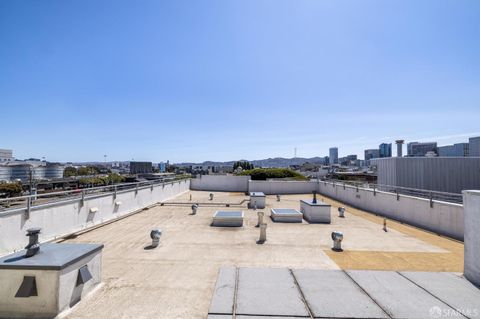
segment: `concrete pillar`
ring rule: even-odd
[[[480,225],[480,190],[463,190],[464,216],[464,274],[467,279],[480,288],[480,231],[479,233]]]

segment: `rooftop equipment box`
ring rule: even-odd
[[[312,201],[300,200],[300,210],[303,215],[303,218],[310,223],[331,223],[331,207],[332,206],[320,201],[316,203],[310,202]]]
[[[71,307],[83,298],[101,282],[101,256],[103,245],[97,244],[82,244],[46,243],[40,245],[40,251],[32,257],[25,257],[25,250],[20,251],[0,258],[0,318],[48,318],[57,316],[62,311]]]
[[[264,209],[266,205],[266,197],[264,193],[262,192],[250,192],[250,199],[249,208],[251,208]]]

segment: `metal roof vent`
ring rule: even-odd
[[[211,202],[214,198],[214,195],[215,194],[211,193],[209,195],[209,199]]]
[[[40,245],[38,241],[38,237],[41,230],[41,228],[35,227],[36,228],[31,228],[27,229],[27,235],[25,235],[29,237],[29,244],[24,248],[27,249],[25,256],[26,257],[28,258],[33,256],[38,253],[40,249]]]
[[[160,241],[160,238],[162,234],[162,231],[159,229],[155,229],[150,232],[150,236],[152,240],[151,248],[155,248],[159,245]]]
[[[343,251],[343,249],[341,247],[341,243],[343,239],[343,233],[338,231],[334,231],[331,233],[331,237],[333,241],[333,245],[332,250],[337,251]]]
[[[343,207],[339,207],[338,209],[339,215],[339,217],[344,218],[345,208]]]
[[[88,281],[93,278],[91,273],[88,268],[88,265],[85,265],[80,268],[78,273],[77,278],[76,286],[78,286],[84,284]]]
[[[193,204],[191,207],[192,211],[191,215],[196,215],[198,207],[198,204]]]
[[[259,225],[260,232],[259,241],[258,239],[257,244],[263,244],[265,243],[267,239],[266,234],[267,224],[265,223],[263,223]]]
[[[280,201],[281,198],[279,194],[276,195],[277,201],[277,202],[281,202]]]
[[[24,276],[23,280],[20,286],[15,295],[16,298],[25,298],[33,296],[38,296],[36,281],[36,280],[35,276]]]
[[[258,221],[256,227],[260,227],[261,223],[262,225],[263,223],[264,212],[259,211],[257,214],[258,214]]]
[[[317,204],[317,202],[316,191],[311,192],[313,193],[313,198],[312,202],[313,204]]]

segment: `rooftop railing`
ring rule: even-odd
[[[377,184],[373,183],[354,181],[348,181],[332,179],[328,179],[327,182],[334,183],[338,185],[349,185],[355,187],[371,189],[374,191],[379,191],[393,193],[398,195],[405,195],[429,199],[432,203],[433,200],[438,201],[450,202],[452,203],[463,204],[463,198],[462,194],[445,192],[434,191],[422,189],[410,188],[397,186]]]
[[[106,194],[114,194],[130,190],[135,190],[162,185],[166,185],[189,179],[185,177],[182,177],[167,181],[163,180],[141,181],[142,182],[122,183],[95,187],[81,188],[77,189],[54,192],[34,194],[7,198],[0,198],[0,213],[12,210],[25,209],[29,212],[32,207],[60,202],[68,200],[82,199],[82,200]]]

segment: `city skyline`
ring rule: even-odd
[[[326,158],[324,157],[330,158],[330,153],[335,149],[337,160],[352,155],[358,156],[358,160],[369,160],[364,156],[369,151],[376,150],[378,157],[383,157],[382,155],[381,148],[382,144],[391,144],[390,155],[385,157],[398,157],[397,148],[394,142],[386,141],[379,144],[378,147],[366,147],[359,153],[343,153],[340,147],[334,146],[330,146],[326,154],[317,154],[310,156],[271,156],[263,158],[242,158],[222,160],[214,159],[208,159],[200,161],[194,161],[190,160],[174,162],[169,159],[154,160],[152,159],[110,159],[107,161],[108,155],[102,155],[103,160],[92,160],[84,161],[80,160],[70,161],[57,161],[49,160],[44,156],[40,158],[33,156],[21,157],[15,156],[15,150],[0,149],[0,151],[13,151],[13,158],[20,160],[32,160],[36,159],[44,161],[67,163],[67,162],[80,163],[92,163],[96,162],[99,163],[106,162],[110,163],[134,161],[149,161],[155,163],[163,163],[167,162],[176,163],[192,163],[215,162],[229,162],[241,160],[255,161],[268,159],[269,158],[283,158],[287,159],[302,158]],[[450,136],[438,137],[435,139],[445,140],[449,140],[461,138],[466,138],[466,141],[456,142],[448,143],[450,144],[438,143],[432,138],[426,138],[420,139],[403,144],[403,156],[409,156],[408,147],[409,143],[413,144],[418,142],[423,143],[437,143],[438,145],[436,155],[439,156],[453,156],[439,154],[440,149],[446,147],[452,147],[455,145],[464,144],[469,145],[469,139],[479,140],[480,136],[476,136],[470,135],[466,136],[462,135]],[[299,149],[294,149],[295,154]],[[473,157],[478,155],[469,155]],[[479,143],[477,140],[475,143]]]
[[[351,154],[363,154],[364,150],[402,138],[407,142],[436,140],[440,145],[464,142],[467,136],[479,136],[478,119],[480,115],[480,44],[477,40],[480,29],[480,3],[476,1],[395,1],[329,2],[307,1],[212,1],[187,3],[172,1],[146,1],[136,5],[126,2],[4,1],[0,3],[0,109],[2,113],[2,134],[0,148],[13,149],[18,158],[38,157],[53,161],[103,161],[106,153],[109,160],[143,160],[181,162],[221,161],[275,157],[293,157],[295,147],[298,157],[326,156],[331,145],[339,147],[339,157]]]

